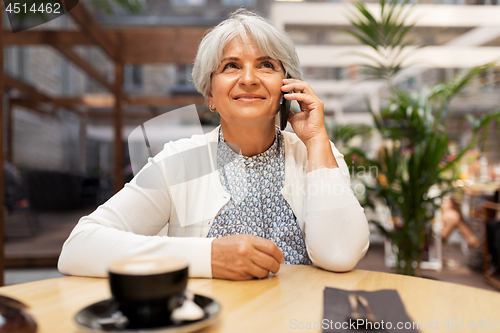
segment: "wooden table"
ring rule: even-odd
[[[189,285],[196,293],[213,297],[221,303],[222,310],[217,323],[199,332],[278,332],[297,331],[318,332],[322,329],[305,329],[308,324],[321,323],[323,312],[323,291],[325,286],[349,290],[361,290],[372,291],[382,289],[397,289],[408,313],[414,322],[421,322],[423,326],[420,332],[500,332],[500,293],[438,281],[377,272],[357,270],[346,273],[332,273],[310,266],[283,265],[277,275],[269,279],[245,281],[232,281],[205,279],[190,279]],[[30,312],[36,319],[39,325],[38,333],[73,333],[78,331],[73,321],[74,315],[82,308],[93,303],[110,297],[107,279],[72,277],[56,278],[0,288],[0,294],[17,298],[30,306]],[[475,325],[481,320],[482,329],[466,328],[472,319]],[[451,328],[454,318],[459,327],[455,329]],[[485,320],[489,320],[490,328],[484,329]],[[493,320],[497,321],[496,330],[491,328]],[[443,327],[448,319],[450,329]]]

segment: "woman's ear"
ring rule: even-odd
[[[209,107],[212,107],[213,105],[213,96],[211,92],[211,90],[208,94],[208,99]]]

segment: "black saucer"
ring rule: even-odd
[[[203,309],[205,314],[202,319],[191,321],[183,321],[171,322],[161,327],[157,327],[140,329],[132,325],[124,314],[118,310],[118,305],[113,298],[95,303],[83,309],[77,313],[74,319],[76,323],[83,332],[147,332],[156,333],[191,332],[202,328],[211,324],[219,313],[221,308],[218,302],[208,297],[199,295],[194,295],[194,302]]]

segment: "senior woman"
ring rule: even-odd
[[[208,33],[200,43],[193,70],[193,79],[197,89],[204,95],[212,112],[219,112],[221,124],[213,132],[169,143],[130,183],[93,213],[82,218],[65,243],[59,261],[59,270],[66,275],[105,276],[108,263],[121,258],[140,254],[181,256],[189,260],[191,276],[221,278],[238,280],[265,277],[270,273],[277,273],[281,264],[313,264],[331,271],[347,271],[353,268],[368,249],[368,225],[362,209],[349,186],[349,173],[343,157],[328,138],[324,122],[323,104],[308,84],[302,81],[298,58],[290,37],[256,14],[243,10],[238,10]],[[215,161],[217,170],[208,175],[173,186],[166,172],[158,172],[155,181],[168,184],[164,189],[148,189],[139,185],[137,180],[149,167],[156,166],[161,170],[166,157],[210,143],[216,143]],[[282,92],[287,100],[297,100],[302,111],[295,115],[290,109],[288,119],[295,133],[282,131],[274,125]],[[173,166],[178,174],[195,167],[191,162]],[[211,164],[209,158],[199,157],[198,164]]]

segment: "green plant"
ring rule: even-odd
[[[373,197],[381,199],[389,207],[394,218],[394,224],[389,226],[378,221],[372,221],[383,235],[387,237],[397,248],[397,269],[399,273],[414,275],[419,273],[414,263],[421,264],[425,243],[425,236],[428,231],[440,198],[452,189],[451,183],[458,178],[458,163],[465,153],[483,139],[486,127],[494,119],[500,122],[500,111],[496,111],[478,118],[468,115],[473,134],[472,141],[451,159],[448,150],[448,137],[444,124],[451,99],[474,77],[473,73],[481,73],[487,66],[469,69],[450,82],[424,88],[418,92],[412,93],[398,89],[394,90],[387,106],[378,114],[372,112],[376,130],[381,134],[386,143],[380,150],[377,159],[370,159],[364,152],[352,149],[350,154],[354,153],[363,158],[365,164],[378,167],[374,183],[365,185]],[[429,194],[432,186],[437,186],[440,190],[438,195],[430,198]]]
[[[368,79],[381,79],[386,80],[392,87],[392,81],[395,75],[403,69],[403,63],[406,57],[405,51],[412,46],[413,42],[409,37],[409,33],[415,24],[407,22],[408,17],[411,13],[412,6],[407,5],[409,0],[405,0],[400,3],[393,1],[388,2],[381,0],[380,5],[380,11],[378,19],[371,13],[363,2],[357,1],[353,3],[354,7],[350,14],[349,20],[354,29],[345,29],[344,32],[354,37],[363,44],[368,46],[375,51],[375,55],[371,55],[364,53],[356,53],[367,60],[367,63],[363,64]]]
[[[392,52],[396,52],[397,57],[389,56],[388,60],[378,63],[378,68],[371,66],[372,74],[378,78],[387,80],[389,91],[385,105],[379,113],[370,109],[376,129],[381,136],[384,142],[376,158],[371,158],[363,151],[353,148],[346,155],[346,160],[356,160],[358,164],[375,167],[376,171],[373,175],[373,182],[364,184],[369,194],[365,205],[373,207],[373,198],[381,200],[389,207],[394,222],[389,225],[371,220],[378,228],[397,248],[397,272],[409,275],[420,275],[419,266],[422,261],[426,235],[429,231],[432,220],[440,198],[452,189],[451,183],[458,178],[458,162],[465,153],[481,141],[490,122],[495,119],[500,123],[500,111],[492,112],[479,118],[467,115],[473,134],[471,142],[452,158],[448,150],[448,136],[444,125],[449,113],[450,101],[476,77],[494,65],[488,64],[463,71],[450,81],[423,88],[416,92],[411,92],[392,86],[392,77],[402,69],[402,60],[398,58],[402,49],[410,44],[404,42],[398,47],[414,24],[407,25],[404,6],[400,6],[393,2],[388,4],[381,0],[381,19],[377,21],[364,4],[357,2],[354,7],[358,9],[357,21],[351,18],[355,31],[351,33],[363,43],[377,50],[391,50],[379,52],[382,57]],[[438,187],[439,193],[431,198],[429,194],[432,187]]]
[[[334,124],[330,130],[330,137],[334,138],[335,143],[337,147],[341,147],[346,146],[350,144],[352,139],[359,137],[366,139],[371,136],[372,131],[372,127],[368,125],[360,124]]]

